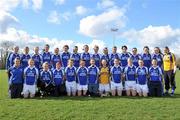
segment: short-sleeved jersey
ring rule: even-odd
[[[76,81],[76,69],[73,65],[72,67],[67,66],[65,69],[65,73],[66,79],[69,83],[70,82]]]
[[[137,79],[137,83],[141,85],[143,85],[147,83],[147,78],[148,70],[146,66],[145,68],[145,66],[141,67],[140,66],[136,68]]]
[[[79,53],[73,53],[71,56],[71,57],[74,61],[74,65],[77,69],[79,66],[79,65],[81,57]]]
[[[126,66],[124,70],[126,81],[136,81],[136,66],[134,65],[130,66]]]
[[[90,66],[90,60],[91,58],[90,53],[85,53],[85,52],[81,54],[81,59],[85,60],[85,66],[88,67]]]
[[[150,67],[149,72],[150,77],[150,81],[161,81],[162,71],[162,70],[159,66],[155,67],[151,66],[153,67]]]
[[[62,65],[65,69],[66,68],[68,64],[68,60],[70,59],[71,54],[68,52],[63,52],[61,55],[61,60],[62,58],[61,62],[62,60]]]
[[[113,66],[110,71],[111,75],[111,80],[115,83],[120,83],[121,82],[121,78],[123,74],[123,68],[119,65],[117,66]]]
[[[100,70],[100,82],[99,80],[100,84],[109,84],[109,79],[110,75],[109,68],[107,67],[102,67]]]
[[[24,70],[24,83],[28,85],[35,85],[39,74],[37,68],[28,66],[28,68],[27,66]]]
[[[88,67],[88,83],[91,84],[97,84],[98,83],[99,73],[99,68],[96,66],[92,66],[92,65]]]
[[[85,67],[79,67],[76,72],[77,76],[78,84],[83,85],[87,85],[88,79],[88,69]]]
[[[56,86],[61,85],[63,81],[64,71],[61,69],[54,69],[53,72],[53,80]]]

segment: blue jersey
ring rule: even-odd
[[[35,85],[38,77],[38,73],[39,74],[37,69],[34,67],[29,67],[29,66],[25,68],[24,71],[24,83],[28,85]]]
[[[127,60],[130,56],[130,54],[128,53],[121,53],[119,59],[120,57],[121,65],[123,68],[127,66]]]
[[[148,68],[149,69],[151,65],[151,54],[147,54],[143,53],[141,56],[141,57],[144,62],[144,66]]]
[[[61,55],[61,60],[62,58],[61,62],[62,60],[62,65],[64,68],[67,67],[68,61],[70,58],[70,53],[68,52],[63,52]]]
[[[101,55],[99,54],[94,53],[93,55],[92,53],[91,59],[92,57],[95,61],[95,65],[99,68],[100,67],[101,59]]]
[[[97,84],[98,83],[99,73],[99,68],[95,66],[92,66],[92,65],[88,67],[88,83],[91,84]]]
[[[58,55],[54,54],[51,56],[52,69],[53,67],[55,69],[56,68],[56,64],[57,62],[61,62],[61,58],[59,54]]]
[[[17,67],[13,66],[8,69],[10,70],[8,70],[10,75],[9,84],[22,84],[23,82],[23,68],[21,67]]]
[[[161,69],[159,66],[155,67],[151,66],[153,67],[150,67],[149,71],[150,77],[150,81],[161,81],[162,70]]]
[[[131,58],[133,62],[133,66],[134,64],[137,68],[139,66],[138,62],[141,58],[140,54],[135,54],[137,55],[131,55]]]
[[[62,69],[58,70],[59,69],[54,69],[53,72],[53,80],[56,86],[61,85],[63,81],[63,79],[64,73]]]
[[[28,60],[32,57],[28,54],[22,54],[21,59],[21,64],[23,68],[26,68],[28,65]]]
[[[89,53],[85,53],[85,52],[81,54],[81,59],[85,60],[85,66],[88,67],[90,66],[90,61],[91,57]]]
[[[41,69],[42,63],[42,56],[39,54],[34,54],[34,56],[33,54],[31,58],[34,60],[35,67],[39,70]]]
[[[103,59],[107,61],[107,67],[109,64],[110,58],[108,54],[103,54],[101,57],[101,62]]]
[[[76,81],[76,69],[73,65],[73,67],[66,67],[65,69],[65,73],[66,79],[69,83],[70,82]]]
[[[74,61],[74,65],[77,69],[79,67],[80,59],[81,59],[80,56],[81,58],[80,54],[77,53],[73,53],[71,56],[71,57]]]
[[[51,53],[49,52],[43,52],[42,55],[42,62],[45,63],[43,62],[48,62],[50,67],[51,63]]]
[[[20,60],[20,55],[17,53],[10,53],[7,58],[6,63],[6,69],[8,70],[10,67],[14,65],[14,62],[15,58],[19,58]]]
[[[148,71],[147,67],[143,66],[144,67],[137,67],[136,69],[137,79],[137,83],[141,85],[145,85],[147,82],[147,77]]]
[[[158,66],[161,67],[162,67],[163,61],[163,56],[160,54],[153,54],[152,57],[152,59],[156,59],[157,61]]]
[[[40,73],[40,79],[43,83],[48,84],[50,84],[52,81],[53,76],[52,75],[52,71],[48,70],[49,71],[42,70]]]
[[[109,65],[112,66],[114,66],[114,59],[119,59],[119,57],[118,53],[114,53],[110,54],[110,61]]]
[[[136,68],[133,64],[132,66],[126,66],[124,70],[125,75],[126,79],[126,81],[136,81]]]
[[[78,84],[83,85],[87,85],[88,73],[88,69],[85,67],[79,67],[77,70],[77,76]]]
[[[123,73],[123,69],[122,68],[119,64],[118,66],[114,66],[112,67],[110,72],[111,74],[112,81],[116,83],[120,83],[121,82],[121,78]]]

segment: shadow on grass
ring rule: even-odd
[[[74,101],[97,101],[101,100],[99,101],[104,100],[116,100],[114,99],[119,100],[155,100],[159,99],[157,100],[169,99],[167,100],[173,99],[171,100],[176,99],[180,99],[180,94],[175,94],[174,96],[170,96],[169,94],[169,96],[157,97],[144,97],[134,96],[136,97],[129,96],[131,97],[127,96],[118,96],[112,97],[114,96],[104,97],[87,97],[89,96],[83,97],[76,96],[74,97],[65,96],[55,97],[49,96],[41,98],[39,97],[38,96],[32,99],[26,99],[20,98],[16,99],[12,99],[12,101],[16,100],[20,101],[25,100],[29,101],[27,100],[37,100],[39,101],[48,100],[67,101],[65,100],[69,101],[67,100]],[[0,99],[0,102],[5,100],[9,100],[7,101],[11,100],[11,99],[7,97],[8,98]]]
[[[104,97],[87,97],[89,96],[83,97],[76,96],[74,97],[62,96],[58,97],[54,97],[50,96],[41,98],[40,97],[36,97],[33,99],[40,100],[70,100],[85,101],[93,101],[107,99],[138,99],[136,100],[140,99],[139,100],[145,99],[149,100],[147,99],[157,99],[155,98],[162,99],[168,98],[171,99],[178,99],[180,98],[180,94],[175,94],[174,96],[166,95],[168,96],[156,97],[144,97],[134,96],[136,97],[129,96],[131,97],[127,96],[118,96],[112,97],[114,96]]]

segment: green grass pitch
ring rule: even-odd
[[[21,120],[25,119],[26,120],[45,120],[43,119],[50,120],[72,120],[70,119],[77,120],[119,120],[123,119],[132,120],[140,119],[142,120],[146,119],[165,120],[180,120],[180,71],[177,72],[176,77],[176,82],[177,86],[176,93],[174,97],[170,97],[154,98],[150,97],[146,98],[136,97],[112,97],[102,98],[80,97],[60,97],[58,98],[52,97],[40,99],[41,98],[29,99],[18,99],[12,100],[8,98],[7,87],[7,76],[5,71],[1,70],[0,73],[0,120],[15,120],[13,119]]]

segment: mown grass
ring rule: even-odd
[[[12,100],[8,98],[7,87],[7,77],[5,71],[1,70],[0,73],[0,120],[8,119],[7,120],[15,119],[22,120],[20,119],[45,120],[43,119],[50,120],[67,120],[71,119],[75,120],[79,119],[80,120],[119,120],[123,119],[132,120],[141,119],[141,120],[145,119],[172,120],[174,119],[179,120],[180,118],[180,86],[180,72],[179,70],[176,76],[177,86],[176,93],[174,97],[170,97],[154,98],[150,97],[146,98],[134,97],[114,97],[102,98],[80,97],[58,97],[60,98],[52,97],[47,98],[39,99],[41,98],[29,99],[14,99]]]

